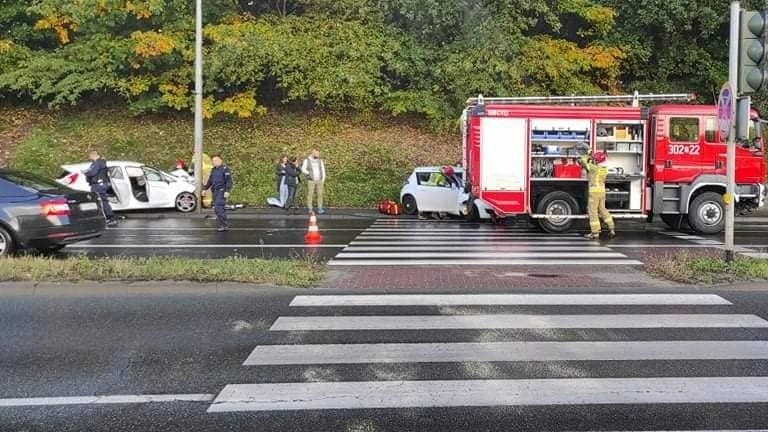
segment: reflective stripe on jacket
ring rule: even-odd
[[[605,193],[606,191],[605,185],[608,172],[607,168],[596,164],[585,154],[578,159],[579,164],[584,168],[587,173],[589,182],[589,193]]]

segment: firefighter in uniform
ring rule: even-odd
[[[204,195],[207,190],[212,190],[214,211],[216,215],[218,226],[217,231],[221,232],[226,231],[228,225],[228,221],[226,213],[226,202],[229,197],[232,187],[232,176],[228,167],[224,165],[221,156],[215,154],[212,158],[213,168],[210,173],[208,180],[203,187]]]
[[[593,154],[589,154],[579,157],[578,162],[587,173],[589,181],[588,210],[590,228],[591,232],[586,237],[593,240],[600,239],[601,225],[600,219],[602,219],[608,227],[610,231],[609,236],[615,238],[615,225],[612,217],[606,206],[606,188],[605,184],[608,173],[607,167],[603,166],[607,158],[605,152],[596,152]]]
[[[110,181],[108,173],[107,161],[96,151],[90,151],[89,156],[91,164],[85,174],[86,179],[90,187],[91,191],[97,194],[101,203],[103,212],[108,226],[113,226],[116,224],[115,217],[107,196],[110,186]]]

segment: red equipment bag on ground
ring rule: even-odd
[[[389,214],[389,209],[392,202],[391,200],[387,199],[383,199],[379,204],[378,208],[380,213],[385,214]]]
[[[393,216],[397,216],[401,214],[401,206],[398,202],[391,201],[388,210],[388,214]]]

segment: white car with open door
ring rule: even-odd
[[[196,209],[197,203],[194,184],[157,169],[136,162],[116,161],[108,161],[107,165],[112,188],[109,197],[110,202],[114,211],[174,208],[182,212],[190,212]],[[90,191],[90,187],[84,175],[91,163],[81,163],[62,166],[63,172],[59,177],[58,182],[73,189],[84,191]]]
[[[402,188],[400,194],[403,212],[410,215],[420,212],[441,212],[456,216],[463,216],[471,220],[489,219],[490,215],[487,211],[487,207],[481,200],[469,201],[470,195],[465,191],[464,182],[464,168],[454,167],[454,176],[458,183],[448,181],[442,173],[442,167],[430,166],[428,167],[417,167],[412,173]]]

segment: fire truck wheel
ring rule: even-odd
[[[402,206],[403,212],[407,215],[413,215],[417,213],[418,209],[416,199],[411,195],[405,195],[402,199]]]
[[[570,231],[576,221],[575,219],[557,216],[567,216],[579,213],[579,206],[577,201],[568,193],[560,191],[553,191],[544,196],[539,202],[536,209],[536,213],[550,216],[547,218],[538,219],[538,223],[542,230],[551,233],[562,233]]]
[[[692,228],[699,233],[708,234],[715,234],[720,232],[724,229],[725,221],[725,206],[722,199],[722,195],[716,192],[704,192],[696,197],[691,203],[689,208],[688,221]]]

